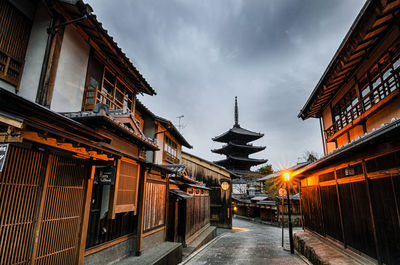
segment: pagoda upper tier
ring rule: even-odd
[[[211,150],[212,152],[220,154],[229,155],[229,154],[243,156],[243,155],[247,156],[250,154],[258,152],[263,150],[267,147],[263,146],[255,146],[247,144],[238,144],[231,142],[227,143],[229,144],[223,146],[222,148]]]
[[[224,133],[212,139],[213,141],[226,143],[231,142],[239,144],[245,144],[252,141],[256,140],[264,136],[265,135],[261,133],[257,133],[243,128],[241,128],[239,124],[235,124],[231,129]]]

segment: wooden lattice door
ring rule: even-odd
[[[4,170],[0,175],[0,264],[76,264],[79,244],[79,234],[81,227],[81,221],[86,180],[89,173],[87,164],[84,160],[11,146]]]
[[[35,222],[36,212],[40,190],[41,182],[44,176],[46,167],[45,158],[45,153],[11,146],[3,170],[0,174],[0,264],[29,264],[33,243],[33,236],[35,228]]]
[[[85,185],[85,181],[88,174],[88,167],[83,160],[58,156],[50,154],[48,162],[48,177],[45,181],[42,203],[43,203],[43,210],[39,209],[39,223],[37,233],[39,234],[38,239],[37,252],[35,246],[33,253],[36,264],[76,264],[78,251],[79,237],[83,207]]]

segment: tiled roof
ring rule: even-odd
[[[90,121],[96,120],[100,120],[103,122],[107,122],[107,124],[118,130],[121,133],[128,137],[132,138],[145,146],[151,150],[158,150],[157,145],[148,139],[143,133],[137,125],[136,131],[130,128],[121,122],[115,117],[120,116],[130,116],[134,114],[128,113],[124,113],[121,111],[109,111],[104,108],[100,108],[97,112],[96,110],[90,111],[72,112],[66,113],[62,113],[64,116],[80,122],[85,123],[90,126],[96,126]]]
[[[239,138],[239,137],[249,142],[260,138],[264,136],[264,134],[254,132],[240,127],[240,126],[234,127],[222,134],[211,139],[214,141],[221,142],[226,142],[226,143],[232,140],[232,138]]]

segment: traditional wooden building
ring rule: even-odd
[[[131,254],[138,254],[166,240],[167,207],[168,201],[168,175],[171,171],[146,160],[146,153],[159,150],[154,140],[148,138],[134,116],[137,93],[154,96],[155,92],[122,51],[92,13],[91,7],[81,1],[50,1],[0,0],[0,124],[1,130],[0,143],[0,232],[2,240],[0,247],[0,264],[96,264],[113,262]]]
[[[226,143],[222,148],[212,150],[212,152],[225,155],[226,159],[214,162],[216,164],[222,166],[227,169],[235,173],[235,174],[244,175],[244,176],[250,173],[250,168],[255,165],[259,165],[268,161],[267,160],[259,159],[249,158],[249,155],[263,150],[266,148],[262,146],[254,146],[248,143],[263,137],[263,134],[250,131],[243,128],[239,125],[238,120],[238,112],[237,97],[235,97],[235,124],[231,129],[224,133],[218,136],[213,138],[212,140],[217,142]]]
[[[181,242],[185,247],[195,240],[200,233],[210,226],[210,198],[209,193],[210,189],[190,176],[184,165],[178,164],[163,165],[175,173],[169,174],[169,198],[169,215],[168,238],[170,241]]]
[[[365,4],[335,55],[299,115],[303,119],[320,118],[322,135],[326,154],[323,158],[295,172],[301,180],[303,198],[302,202],[305,227],[352,250],[367,256],[380,264],[400,264],[400,217],[399,213],[400,181],[399,139],[400,135],[400,78],[399,74],[400,56],[400,33],[399,29],[400,1],[368,0]]]
[[[149,152],[147,154],[148,161],[158,164],[180,164],[181,162],[182,146],[191,149],[192,147],[189,143],[177,129],[171,121],[156,115],[152,112],[142,103],[138,100],[136,100],[136,106],[135,119],[147,137],[154,140],[154,143],[158,146],[158,150]]]
[[[222,228],[232,228],[232,212],[231,208],[232,200],[232,178],[237,176],[233,173],[213,163],[186,152],[182,152],[182,164],[185,165],[189,175],[193,176],[194,180],[204,183],[206,187],[210,188],[209,195],[210,193],[210,219],[211,225]]]

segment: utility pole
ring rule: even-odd
[[[184,115],[180,115],[180,116],[175,117],[178,118],[178,129],[181,134],[183,127],[184,129],[184,125],[182,124],[181,123],[181,119],[184,118]]]

